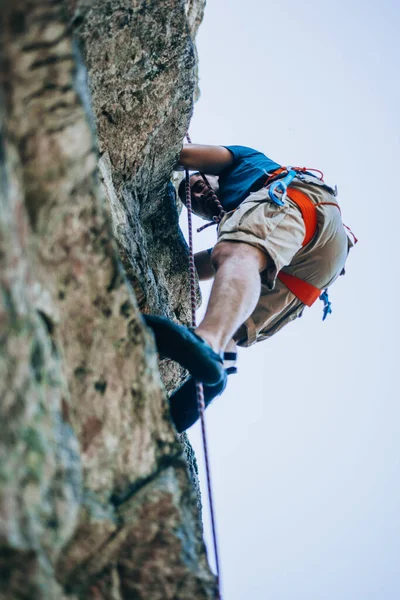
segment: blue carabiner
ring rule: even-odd
[[[323,301],[324,306],[323,307],[323,315],[322,320],[325,321],[326,317],[330,314],[332,313],[331,303],[329,300],[328,292],[328,288],[327,287],[319,297],[320,300]]]
[[[278,180],[271,184],[268,191],[271,201],[279,205],[279,206],[283,206],[286,199],[287,193],[287,188],[292,182],[296,175],[296,171],[292,170],[290,169],[288,173],[284,179]],[[278,198],[275,194],[275,190],[282,192],[282,197]]]

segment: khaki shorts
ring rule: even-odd
[[[343,269],[348,252],[348,238],[342,223],[340,213],[333,190],[312,177],[302,176],[302,180],[295,178],[291,187],[301,190],[316,204],[327,202],[335,204],[317,206],[317,231],[313,239],[303,248],[302,245],[305,234],[304,222],[299,208],[287,197],[283,207],[270,201],[266,187],[249,195],[236,210],[224,216],[219,227],[217,243],[226,241],[247,243],[263,251],[271,258],[270,265],[261,275],[262,288],[259,303],[251,316],[240,330],[239,345],[247,346],[271,336],[301,313],[305,306],[276,278],[279,271],[286,266],[285,271],[307,281],[320,289],[324,289],[334,281]]]

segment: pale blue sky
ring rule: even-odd
[[[207,410],[207,417],[225,600],[398,600],[400,596],[400,487],[399,483],[400,415],[396,375],[399,337],[398,228],[400,217],[397,179],[400,158],[399,3],[384,1],[370,6],[358,1],[261,3],[254,0],[208,0],[205,17],[198,34],[201,98],[197,104],[190,131],[193,142],[247,145],[261,150],[279,163],[320,168],[329,184],[337,184],[345,223],[350,225],[360,240],[348,260],[347,273],[330,290],[334,313],[322,324],[320,302],[272,339],[240,352],[238,375],[231,378],[228,391]],[[214,244],[216,233],[209,231],[196,236],[197,250]],[[202,467],[199,429],[196,425],[189,433]]]

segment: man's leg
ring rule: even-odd
[[[211,258],[216,272],[206,313],[203,320],[196,330],[197,334],[208,342],[213,349],[217,352],[224,350],[228,342],[239,327],[252,313],[259,299],[261,287],[260,274],[268,265],[268,255],[259,249],[246,243],[236,242],[220,242],[214,248]]]

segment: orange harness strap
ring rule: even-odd
[[[321,294],[322,290],[303,280],[295,276],[282,271],[280,271],[277,277],[302,303],[310,307],[317,300]]]
[[[288,197],[299,207],[305,224],[305,235],[303,240],[302,247],[306,245],[314,236],[317,226],[317,215],[315,205],[308,196],[301,191],[288,188],[287,193]],[[318,299],[322,292],[322,290],[303,280],[293,275],[280,271],[277,277],[303,304],[310,306]]]
[[[305,229],[305,236],[301,245],[304,246],[311,241],[316,231],[317,225],[317,215],[314,203],[311,200],[307,195],[299,190],[289,188],[287,191],[287,196],[297,205],[301,212],[304,221]]]

